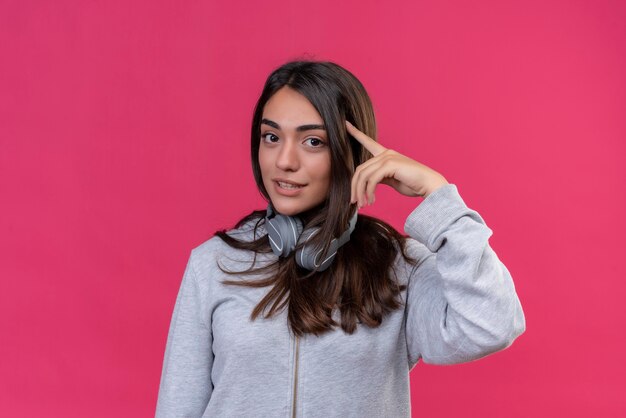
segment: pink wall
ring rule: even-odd
[[[168,325],[189,250],[263,203],[253,183],[248,157],[248,132],[253,105],[270,70],[289,59],[303,57],[333,60],[354,72],[369,90],[377,111],[381,142],[441,172],[495,232],[489,242],[512,273],[526,314],[527,330],[509,349],[476,362],[450,367],[418,365],[411,374],[413,416],[547,417],[626,416],[625,258],[626,250],[626,4],[621,1],[455,1],[339,2],[332,0],[305,4],[291,1],[258,2],[100,1],[5,1],[0,4],[0,360],[0,416],[149,417],[154,412]],[[420,202],[380,186],[375,206],[365,209],[401,229],[406,215]]]

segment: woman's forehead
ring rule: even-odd
[[[267,102],[263,108],[262,123],[269,125],[276,129],[300,131],[313,129],[324,129],[324,122],[318,111],[306,97],[294,90],[289,88],[282,88],[275,93]]]

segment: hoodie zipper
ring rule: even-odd
[[[298,379],[297,381],[298,375],[298,361],[299,343],[299,339],[297,335],[296,334],[295,345],[295,357],[294,380],[293,394],[292,411],[292,418],[296,418],[296,405],[297,391]]]

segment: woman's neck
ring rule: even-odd
[[[297,215],[305,226],[316,216],[318,215],[324,206],[324,203],[322,203],[317,206],[306,211],[302,212],[298,214]]]

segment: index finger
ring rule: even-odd
[[[384,146],[374,140],[353,126],[350,122],[346,120],[346,124],[348,132],[371,153],[375,156],[379,155],[387,149]]]

